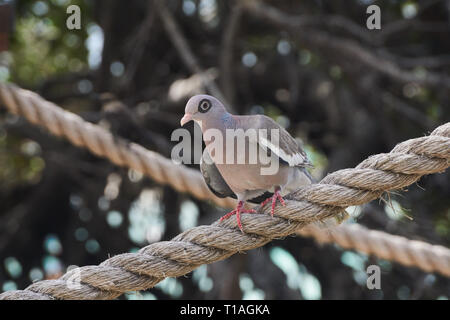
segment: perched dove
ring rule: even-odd
[[[245,201],[259,203],[263,206],[270,201],[272,205],[271,212],[273,216],[277,199],[283,206],[285,204],[282,196],[312,182],[312,179],[304,167],[311,166],[306,154],[291,135],[283,128],[270,118],[263,115],[257,115],[239,116],[228,113],[223,104],[214,97],[206,95],[195,95],[187,102],[184,115],[180,122],[182,126],[189,121],[193,120],[200,125],[206,146],[200,164],[200,168],[206,183],[212,192],[219,197],[230,197],[237,198],[238,202],[237,208],[223,216],[220,221],[236,214],[238,227],[243,231],[239,213],[253,213],[256,211],[244,209]],[[247,137],[244,145],[232,144],[226,138],[229,133],[240,129],[244,132],[256,131],[256,135]],[[266,155],[266,159],[277,162],[276,171],[269,174],[263,174],[262,169],[271,166],[259,156],[256,161],[249,161],[251,152],[256,152]],[[218,148],[215,139],[205,139],[209,129],[221,133],[223,137],[221,147]],[[244,162],[238,160],[239,156],[245,156]]]

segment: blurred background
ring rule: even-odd
[[[178,127],[187,99],[195,93],[209,92],[224,99],[236,114],[266,114],[278,122],[303,143],[315,167],[311,172],[317,180],[332,171],[354,166],[370,155],[390,151],[398,142],[430,133],[436,126],[450,120],[450,1],[349,0],[261,1],[174,0],[162,2],[150,1],[87,0],[14,1],[0,0],[0,33],[3,46],[0,56],[0,80],[15,83],[34,92],[89,121],[101,125],[115,134],[170,157],[172,131]],[[152,242],[170,239],[182,231],[200,224],[210,224],[226,211],[156,183],[137,172],[118,167],[42,130],[0,108],[0,291],[24,288],[35,280],[58,278],[72,265],[98,264],[110,256],[133,251]],[[320,246],[312,238],[288,237],[265,246],[198,269],[184,277],[167,279],[148,291],[126,293],[122,299],[447,299],[450,295],[450,279],[330,245]],[[392,206],[380,201],[348,209],[354,220],[370,228],[450,247],[450,176],[447,172],[426,177],[404,192],[391,194]],[[366,266],[378,264],[382,269],[381,290],[368,290],[366,286]],[[366,9],[373,3],[381,8],[381,30],[368,30]],[[68,30],[66,7],[78,4],[81,14],[81,29]]]

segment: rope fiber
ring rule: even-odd
[[[59,279],[35,282],[24,290],[9,291],[0,295],[0,299],[114,299],[125,292],[148,289],[167,277],[177,277],[190,272],[201,265],[225,259],[233,254],[263,246],[272,240],[293,234],[310,223],[338,215],[348,206],[360,205],[378,198],[385,192],[403,188],[415,182],[423,175],[442,172],[448,168],[450,159],[450,122],[437,128],[428,136],[408,140],[398,144],[391,152],[372,156],[360,163],[356,168],[340,170],[328,175],[318,183],[300,189],[286,196],[286,206],[277,208],[275,217],[271,217],[268,206],[259,210],[259,214],[243,214],[241,218],[246,233],[241,232],[233,219],[192,228],[180,234],[171,240],[151,244],[134,253],[119,254],[106,260],[97,266],[85,266],[69,271]],[[107,131],[96,125],[86,122],[78,116],[66,111],[31,92],[12,85],[0,84],[0,102],[13,113],[23,116],[34,124],[45,127],[55,135],[64,137],[77,146],[85,147],[96,155],[108,158],[115,164],[132,168],[146,174],[158,182],[170,185],[179,192],[188,192],[199,199],[212,200],[218,205],[226,207],[235,205],[233,200],[216,198],[207,187],[198,171],[174,164],[171,160],[138,145],[115,138]],[[429,245],[419,250],[415,246],[406,245],[396,238],[397,246],[381,248],[388,242],[371,242],[367,232],[346,227],[339,231],[340,226],[333,235],[346,235],[359,233],[366,245],[359,243],[360,248],[370,253],[377,252],[370,245],[378,245],[378,254],[407,265],[414,265],[428,271],[437,271],[450,277],[450,251],[444,247]],[[305,233],[323,242],[331,241],[332,237],[326,238],[324,232],[309,227]],[[345,247],[351,244],[348,237],[338,240]]]

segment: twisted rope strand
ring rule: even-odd
[[[209,199],[220,206],[233,206],[236,201],[228,199],[221,199],[214,196],[207,186],[198,175],[199,171],[178,165],[166,158],[137,144],[128,142],[122,139],[117,139],[109,132],[103,128],[85,121],[80,117],[59,107],[52,103],[43,99],[33,92],[10,85],[0,84],[0,99],[9,111],[15,114],[23,116],[32,123],[48,129],[52,134],[65,138],[78,147],[84,147],[96,155],[108,159],[116,165],[128,167],[143,173],[162,184],[169,184],[176,190],[180,192],[188,192],[197,198],[203,200]],[[190,190],[181,188],[189,184]],[[38,114],[43,115],[38,118]]]
[[[343,224],[337,228],[333,229],[328,232],[324,232],[315,226],[310,225],[298,231],[298,235],[314,237],[319,243],[337,243],[342,247],[346,249],[355,249],[369,255],[374,255],[380,258],[397,262],[407,266],[416,266],[428,272],[436,271],[450,278],[450,250],[442,246],[429,244],[421,241],[410,240],[401,236],[391,235],[384,232],[374,230],[370,230],[358,224]]]
[[[87,266],[69,271],[59,279],[39,281],[22,290],[10,291],[0,294],[0,299],[113,299],[127,291],[151,288],[166,277],[176,277],[186,274],[199,266],[224,259],[236,253],[262,246],[273,239],[292,234],[309,223],[337,215],[346,207],[365,203],[380,197],[383,192],[404,187],[416,181],[423,175],[444,171],[449,166],[450,154],[450,122],[437,128],[430,136],[409,140],[399,144],[388,154],[380,154],[366,159],[357,168],[337,171],[327,176],[318,184],[307,186],[288,195],[285,207],[279,207],[274,218],[269,215],[270,209],[266,207],[260,210],[260,214],[242,214],[242,220],[246,233],[241,233],[233,218],[220,223],[216,222],[209,226],[199,226],[186,231],[171,240],[151,244],[134,253],[121,254],[106,260],[98,266]],[[74,144],[85,147],[96,154],[107,158],[119,165],[125,165],[145,173],[157,181],[169,184],[180,192],[187,191],[201,199],[215,200],[202,180],[200,174],[194,170],[177,166],[167,159],[138,145],[114,140],[111,134],[98,126],[84,122],[81,118],[66,111],[30,92],[13,86],[0,85],[0,99],[10,111],[22,115],[31,122],[46,127],[55,135],[64,136]],[[432,246],[435,256],[427,256],[418,252],[410,259],[397,257],[397,261],[414,264],[426,270],[434,270],[450,276],[448,248],[444,250],[446,254]],[[405,246],[399,250],[394,250],[390,247],[395,256],[411,256],[410,247]],[[216,203],[223,206],[231,206],[230,201],[219,199]],[[192,190],[184,190],[180,186],[192,186]],[[444,264],[437,265],[435,260],[445,260]],[[368,241],[364,241],[367,245],[363,250],[370,250]],[[165,171],[167,182],[161,172]],[[360,233],[362,239],[369,240]]]

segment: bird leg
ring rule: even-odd
[[[268,198],[261,203],[260,206],[263,207],[270,201],[272,201],[271,212],[271,216],[273,217],[276,204],[276,201],[279,200],[282,205],[285,206],[285,202],[280,193],[280,188],[278,187],[276,188],[274,193],[273,196]]]
[[[237,207],[232,211],[228,213],[220,218],[220,222],[221,222],[226,219],[235,214],[236,214],[238,227],[239,227],[242,232],[244,232],[242,226],[240,218],[240,213],[256,213],[256,211],[252,209],[243,209],[244,203],[244,201],[239,201]]]

